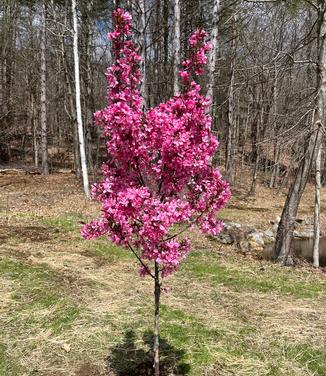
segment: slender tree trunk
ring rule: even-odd
[[[80,81],[79,66],[78,43],[78,30],[77,19],[76,4],[76,0],[72,0],[72,5],[73,27],[73,38],[74,60],[75,81],[76,99],[76,114],[78,130],[79,142],[81,162],[83,182],[84,191],[87,198],[90,198],[88,175],[86,157],[85,148],[84,133],[83,129],[81,109],[80,90]]]
[[[249,193],[249,195],[255,196],[256,192],[257,179],[259,166],[260,161],[259,154],[258,152],[257,154],[254,169],[251,186]]]
[[[269,187],[272,188],[276,188],[279,175],[279,168],[281,149],[280,145],[278,140],[275,141],[274,150],[274,163],[273,168],[272,175]]]
[[[166,78],[168,77],[169,69],[168,63],[169,61],[169,14],[170,16],[169,7],[169,0],[163,0],[163,55],[164,53],[163,60],[164,62],[163,71]],[[165,88],[164,97],[165,99],[171,96],[169,81],[170,80],[166,79],[165,84]]]
[[[69,75],[68,66],[68,59],[65,47],[63,32],[62,31],[61,43],[62,61],[64,74],[66,85],[67,90],[65,92],[66,97],[68,97],[69,107],[66,111],[70,119],[72,124],[73,134],[73,141],[74,163],[74,167],[76,175],[79,179],[81,176],[80,155],[79,151],[78,132],[78,128],[76,118],[76,114],[74,104],[74,99],[72,86]],[[68,25],[66,21],[64,25]]]
[[[320,200],[321,180],[321,176],[320,172],[321,168],[321,148],[320,146],[317,152],[315,179],[315,199],[314,222],[314,232],[313,255],[313,266],[319,268],[319,251],[320,229]]]
[[[226,161],[225,165],[227,178],[232,185],[234,177],[234,157],[235,153],[236,121],[235,113],[234,92],[235,70],[236,56],[236,17],[234,14],[233,16],[234,21],[232,27],[233,28],[232,35],[233,39],[231,48],[232,50],[232,54],[230,72],[230,78],[228,94],[227,124],[228,128],[227,136],[226,153]]]
[[[174,3],[174,17],[175,15],[174,32],[175,36],[174,43],[174,63],[173,67],[174,77],[174,95],[176,95],[179,91],[179,81],[180,57],[181,42],[180,39],[180,2],[179,0],[175,0]]]
[[[147,109],[148,103],[147,78],[146,61],[146,49],[147,45],[146,36],[146,5],[145,0],[140,0],[141,18],[141,28],[140,32],[141,36],[141,60],[142,58],[141,65],[142,75],[143,77],[140,90],[143,101],[143,107]]]
[[[155,282],[154,291],[155,306],[154,311],[154,344],[153,348],[154,354],[154,372],[155,376],[159,376],[160,374],[159,357],[159,320],[160,300],[161,288],[159,274],[159,267],[158,263],[155,262],[155,277],[154,284]]]
[[[312,164],[316,157],[317,153],[320,148],[322,136],[321,126],[324,120],[324,111],[326,95],[326,5],[324,0],[318,0],[318,14],[317,25],[318,35],[318,53],[317,76],[317,93],[315,101],[315,109],[312,127],[305,152],[305,156],[302,160],[299,167],[295,178],[289,190],[278,228],[276,237],[275,250],[279,261],[283,262],[285,265],[292,264],[292,259],[290,255],[290,247],[293,235],[295,221],[300,201],[310,174]]]
[[[207,96],[211,97],[213,102],[213,97],[215,84],[216,68],[216,64],[218,52],[218,26],[219,20],[220,4],[220,0],[214,0],[213,9],[213,15],[211,35],[211,41],[212,47],[209,54],[208,62],[208,85]],[[214,113],[214,102],[212,106],[212,110]]]
[[[35,113],[35,102],[33,94],[31,96],[31,125],[33,132],[33,142],[34,160],[34,164],[35,168],[38,168],[39,166],[38,155],[38,135],[36,118]]]
[[[94,97],[92,87],[92,83],[91,54],[91,41],[92,33],[90,15],[92,11],[93,7],[93,0],[87,2],[86,13],[83,18],[83,22],[85,26],[84,36],[85,40],[85,62],[86,74],[84,80],[86,92],[85,105],[85,127],[87,136],[85,140],[86,144],[87,159],[87,163],[89,170],[93,169],[93,176],[95,168],[93,158],[93,143],[91,129],[93,125],[93,113],[95,112]]]
[[[40,112],[41,134],[41,139],[42,161],[42,171],[44,175],[49,175],[48,158],[48,154],[47,131],[47,104],[46,81],[46,26],[46,18],[47,14],[46,1],[42,5],[41,18],[42,16],[41,30],[41,34],[40,49],[41,55],[40,59],[41,61],[40,84]]]
[[[278,128],[277,123],[277,101],[278,93],[277,89],[278,79],[278,71],[276,61],[274,64],[274,76],[273,97],[274,102],[273,105],[273,110],[274,114],[273,119],[273,126],[272,131],[275,138],[274,147],[274,162],[272,172],[272,174],[269,186],[270,188],[274,188],[276,184],[278,172],[278,160],[280,148],[279,149],[278,131],[277,133]]]

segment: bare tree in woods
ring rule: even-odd
[[[174,61],[173,65],[174,79],[174,95],[176,95],[179,91],[179,79],[180,59],[181,61],[180,55],[181,51],[180,20],[180,0],[174,0],[174,19],[175,17],[174,24]]]
[[[236,136],[236,131],[235,104],[235,96],[234,89],[236,57],[237,46],[236,23],[237,18],[236,14],[232,14],[232,21],[231,53],[230,66],[230,71],[229,75],[230,77],[227,103],[228,107],[227,112],[227,138],[226,147],[225,168],[228,179],[230,183],[233,183],[234,175],[234,160],[236,144],[235,140]]]
[[[75,82],[76,100],[76,108],[78,132],[79,139],[80,153],[81,163],[83,182],[84,192],[87,198],[90,198],[89,186],[87,165],[85,147],[85,143],[83,127],[82,120],[81,106],[80,91],[80,80],[79,65],[78,42],[78,27],[76,5],[76,0],[72,0],[72,6],[73,28],[73,39],[74,61]]]
[[[42,171],[44,175],[49,175],[48,156],[47,128],[47,84],[46,77],[47,73],[46,54],[46,32],[47,24],[46,20],[47,14],[47,6],[45,0],[42,5],[41,12],[41,29],[40,52],[41,61],[40,70],[40,114],[41,136],[42,164]]]
[[[212,24],[211,35],[210,33],[212,47],[209,54],[208,71],[208,86],[207,95],[213,99],[214,89],[215,85],[216,69],[216,62],[218,54],[218,28],[219,20],[220,4],[220,0],[214,0],[212,19]],[[212,105],[212,110],[214,113],[214,102]]]
[[[324,0],[319,0],[316,7],[317,13],[316,27],[317,29],[317,47],[318,51],[317,68],[317,81],[314,114],[308,140],[305,150],[304,156],[301,161],[293,182],[289,190],[278,228],[276,239],[275,249],[278,256],[278,260],[286,264],[292,264],[292,258],[290,254],[290,247],[293,234],[295,221],[300,201],[306,185],[313,164],[320,149],[322,137],[322,130],[324,122],[326,91],[326,4]]]
[[[320,201],[321,179],[321,144],[318,149],[315,164],[315,197],[314,220],[314,231],[313,254],[313,266],[319,268],[319,253],[320,231]]]
[[[146,33],[146,0],[139,0],[139,2],[141,13],[141,23],[140,27],[141,45],[141,53],[142,63],[141,61],[142,77],[143,75],[141,86],[141,93],[143,100],[143,106],[146,108],[148,105],[147,75],[146,62],[146,50],[147,46]]]

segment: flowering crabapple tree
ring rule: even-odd
[[[196,78],[204,73],[207,52],[211,45],[205,41],[206,33],[199,28],[189,39],[189,57],[182,64],[180,74],[182,91],[166,102],[146,111],[143,108],[139,88],[141,82],[140,59],[137,49],[131,39],[131,15],[119,8],[114,12],[115,30],[108,35],[112,42],[114,64],[107,69],[108,94],[107,94],[108,106],[94,114],[95,123],[103,129],[109,159],[102,166],[103,180],[93,185],[92,196],[103,204],[99,218],[83,226],[82,233],[85,239],[93,239],[105,235],[116,244],[122,246],[134,254],[140,265],[140,275],[144,277],[149,276],[154,280],[154,363],[155,375],[159,376],[159,318],[160,298],[162,279],[175,272],[190,250],[190,240],[181,235],[187,228],[197,225],[203,233],[217,235],[221,230],[224,224],[216,218],[216,212],[226,204],[231,195],[228,184],[222,180],[219,170],[212,166],[211,161],[218,145],[217,139],[211,132],[211,118],[209,114],[210,99],[202,96]]]

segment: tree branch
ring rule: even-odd
[[[128,246],[129,248],[141,264],[146,270],[149,275],[154,279],[155,279],[155,276],[153,275],[148,267],[142,260],[134,250],[128,241]]]

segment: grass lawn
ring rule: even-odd
[[[84,200],[80,187],[70,174],[57,174],[47,178],[18,174],[1,176],[0,189],[0,279],[1,293],[0,316],[0,376],[109,376],[147,375],[151,365],[153,298],[152,280],[138,277],[137,264],[129,253],[114,246],[105,240],[85,241],[79,235],[80,222],[96,216],[98,205]],[[161,318],[162,375],[190,375],[279,376],[326,375],[326,270],[316,271],[306,267],[284,268],[269,262],[242,256],[231,247],[223,246],[194,232],[189,234],[193,241],[193,251],[179,271],[165,282],[170,291],[162,295]],[[280,206],[269,208],[266,202],[257,200],[249,203],[236,201],[220,215],[233,220],[247,216],[253,224],[267,227],[268,219],[279,212]],[[312,202],[308,201],[302,212],[308,211]],[[264,214],[254,208],[265,208]]]

